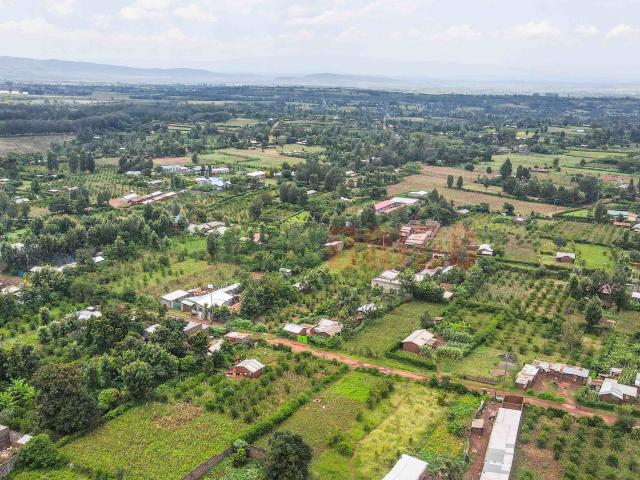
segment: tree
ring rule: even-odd
[[[59,163],[58,158],[53,151],[48,151],[47,154],[47,167],[49,171],[57,171],[59,167]]]
[[[594,219],[596,223],[609,223],[609,218],[606,207],[600,202],[598,202],[595,207],[594,210]]]
[[[509,158],[507,158],[500,168],[500,174],[503,179],[511,176],[512,174],[513,169],[512,164]]]
[[[447,178],[447,187],[452,189],[454,181],[454,176],[452,175],[448,175]]]
[[[377,220],[375,212],[373,206],[368,206],[363,209],[360,215],[360,219],[361,225],[365,228],[371,228],[377,226]]]
[[[503,208],[507,216],[513,216],[514,214],[514,207],[512,204],[508,203],[504,203]]]
[[[122,367],[121,374],[123,381],[131,397],[137,399],[141,399],[145,398],[152,388],[154,375],[153,368],[148,363],[141,360],[136,360]]]
[[[599,299],[594,295],[587,303],[585,309],[585,313],[586,331],[592,332],[602,319],[602,308]]]
[[[82,429],[90,425],[98,414],[97,402],[89,393],[84,382],[80,368],[71,364],[49,364],[40,368],[33,377],[33,384],[37,389],[36,404],[38,412],[45,426],[61,434],[68,434]]]
[[[185,345],[187,339],[187,335],[184,331],[184,323],[181,319],[175,318],[163,318],[158,326],[150,338],[151,341],[160,345],[165,348],[168,352],[180,357],[184,356],[186,352]]]
[[[207,236],[207,240],[206,244],[207,250],[210,256],[214,257],[218,249],[218,240],[216,236],[212,234]]]
[[[191,159],[191,160],[193,164],[198,164],[199,160],[198,155],[197,153],[193,153]]]
[[[463,185],[463,177],[461,176],[460,175],[457,179],[456,183],[456,187],[459,189],[461,189]]]
[[[208,337],[206,333],[201,331],[189,337],[187,341],[189,345],[190,349],[194,356],[202,360],[206,356],[209,344]]]
[[[305,443],[300,435],[291,433],[286,431],[281,432],[275,432],[269,440],[269,447],[264,461],[265,471],[264,480],[305,480],[308,476],[308,466],[312,457],[312,449]]]

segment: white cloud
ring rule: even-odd
[[[172,0],[135,0],[134,2],[120,9],[120,16],[127,20],[158,19],[166,16],[173,3]]]
[[[547,41],[555,41],[560,39],[562,35],[562,31],[547,20],[536,22],[532,21],[525,24],[515,25],[508,30],[507,35],[512,38],[521,39]]]
[[[599,28],[594,25],[590,25],[585,24],[581,25],[578,25],[575,29],[575,33],[578,35],[587,37],[590,36],[597,36],[600,32]]]
[[[173,10],[173,14],[184,20],[195,22],[213,22],[217,21],[216,16],[207,8],[195,3],[190,4],[182,7],[178,7]]]
[[[448,41],[458,41],[475,39],[479,38],[483,36],[482,32],[478,31],[467,24],[462,24],[464,25],[451,26],[442,31],[437,33],[433,35],[433,38],[437,40]]]
[[[62,16],[67,16],[72,14],[75,12],[77,5],[77,0],[45,0],[45,7],[47,11],[55,15]]]
[[[619,24],[607,32],[605,36],[605,40],[614,40],[616,39],[629,40],[631,41],[640,39],[640,28],[631,26],[626,24]]]

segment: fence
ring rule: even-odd
[[[197,480],[205,476],[211,469],[230,455],[234,453],[234,447],[230,447],[219,454],[213,456],[195,468],[193,470],[183,477],[183,480]],[[250,458],[256,459],[260,459],[264,458],[266,451],[261,448],[250,445],[247,448],[247,452]]]

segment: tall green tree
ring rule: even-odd
[[[304,441],[300,435],[285,431],[281,432],[275,432],[270,439],[266,456],[264,461],[265,473],[264,480],[305,480],[308,476],[308,467],[312,457],[312,450]]]
[[[596,326],[598,325],[602,318],[602,308],[599,299],[594,295],[587,303],[585,309],[585,314],[586,330],[590,332],[594,331]]]
[[[500,174],[502,178],[506,178],[511,176],[513,171],[511,160],[507,158],[500,168]]]
[[[61,434],[68,434],[85,428],[93,422],[98,414],[97,401],[89,394],[79,367],[71,364],[49,364],[40,368],[33,377],[33,384],[37,389],[36,404],[39,415],[45,426]]]

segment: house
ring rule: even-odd
[[[233,331],[229,332],[223,336],[223,339],[232,343],[249,343],[251,339],[250,333],[237,332]]]
[[[186,298],[190,294],[186,291],[182,290],[177,290],[164,295],[160,299],[161,303],[168,308],[173,309],[181,309],[181,301]]]
[[[442,295],[442,297],[445,301],[449,301],[454,296],[454,292],[447,290],[445,290]]]
[[[314,328],[314,325],[304,323],[302,324],[286,323],[283,328],[283,331],[293,337],[304,336],[310,336]]]
[[[470,210],[465,208],[463,208],[458,210],[457,209],[457,213],[464,216],[470,213]]]
[[[288,268],[283,267],[277,270],[285,276],[291,276],[292,274],[292,270]]]
[[[395,210],[411,205],[417,205],[420,201],[419,199],[415,199],[403,197],[393,197],[393,198],[374,204],[374,209],[376,214],[388,213]]]
[[[428,463],[420,459],[404,454],[403,453],[390,472],[388,472],[382,480],[422,480],[426,479]]]
[[[424,329],[420,329],[413,332],[402,341],[402,350],[410,352],[420,354],[423,347],[427,346],[430,347],[435,347],[437,343],[437,340],[434,334]]]
[[[106,260],[104,256],[100,255],[96,255],[95,257],[92,257],[93,262],[97,264],[98,263],[100,263]]]
[[[369,303],[361,306],[356,310],[356,318],[363,319],[367,316],[368,316],[377,312],[377,305],[374,303]]]
[[[635,291],[631,293],[631,297],[633,301],[640,301],[640,292],[635,292]]]
[[[209,317],[213,307],[230,306],[237,302],[237,293],[239,292],[241,285],[238,283],[216,290],[211,290],[203,294],[192,296],[183,297],[181,301],[181,310],[191,312],[192,315],[196,315],[199,319],[204,320]]]
[[[390,292],[393,291],[397,292],[401,290],[402,286],[399,278],[400,276],[400,272],[396,270],[393,269],[384,271],[377,277],[371,280],[371,287],[373,288],[377,287],[381,289],[386,292]]]
[[[256,359],[245,359],[232,367],[228,372],[228,375],[233,377],[250,378],[256,378],[261,376],[264,372],[265,366]]]
[[[587,385],[590,383],[589,370],[584,368],[568,365],[561,363],[555,363],[538,360],[534,360],[532,364],[539,369],[540,373],[547,375],[562,381],[569,381],[583,385]]]
[[[3,479],[15,468],[18,463],[18,454],[20,449],[29,442],[33,438],[29,435],[26,435],[10,429],[8,426],[0,425],[0,475]]]
[[[102,315],[97,306],[90,306],[86,308],[77,312],[76,315],[76,319],[81,321],[85,321],[94,318],[100,318]]]
[[[230,173],[230,169],[227,167],[216,167],[211,169],[211,173],[214,174],[228,174]]]
[[[524,390],[532,386],[539,372],[539,368],[538,368],[533,365],[529,364],[525,364],[522,369],[517,375],[515,382],[516,386]]]
[[[509,480],[515,455],[515,449],[522,415],[522,411],[514,409],[501,407],[498,411],[492,430],[487,448],[482,472],[479,480]]]
[[[192,170],[184,166],[178,165],[163,165],[160,167],[163,173],[170,173],[183,174],[192,173]]]
[[[478,246],[477,253],[478,251],[478,255],[488,256],[492,256],[494,255],[494,251],[491,245],[486,243]]]
[[[442,271],[444,269],[441,267],[437,267],[433,268],[426,268],[413,275],[413,281],[417,283],[422,281],[426,279],[427,277],[432,278]]]
[[[316,194],[317,192],[316,190],[310,189],[311,190],[307,190],[306,193],[307,196],[312,196]]]
[[[188,321],[183,329],[184,332],[189,336],[193,335],[201,331],[204,331],[205,327],[203,324],[197,322],[189,321],[189,323]]]
[[[207,355],[211,355],[216,352],[220,350],[224,341],[223,339],[215,339],[211,341],[207,350]]]
[[[557,252],[555,258],[556,262],[565,263],[574,263],[576,258],[576,257],[575,253],[565,252]]]
[[[344,242],[340,240],[335,240],[337,241],[333,241],[325,243],[325,248],[327,248],[328,252],[329,255],[332,256],[343,250],[344,246]]]
[[[156,330],[159,326],[159,324],[153,324],[153,325],[146,327],[143,331],[143,338],[147,341]]]
[[[217,190],[222,190],[227,187],[226,186],[230,185],[230,182],[223,179],[219,177],[209,177],[204,179],[204,181],[200,183],[205,183],[212,186],[213,187]]]
[[[258,179],[264,179],[266,175],[266,172],[264,171],[258,170],[260,171],[253,171],[246,174],[246,176],[251,178]]]
[[[314,336],[331,337],[336,335],[340,333],[343,328],[343,324],[339,322],[333,320],[327,319],[321,319],[318,323],[312,330]]]
[[[598,392],[598,398],[602,401],[610,403],[627,404],[635,403],[638,398],[638,388],[635,386],[630,386],[619,383],[615,378],[605,378]]]
[[[142,175],[142,172],[140,171],[135,170],[131,170],[124,173],[126,174],[124,175],[136,177]]]

